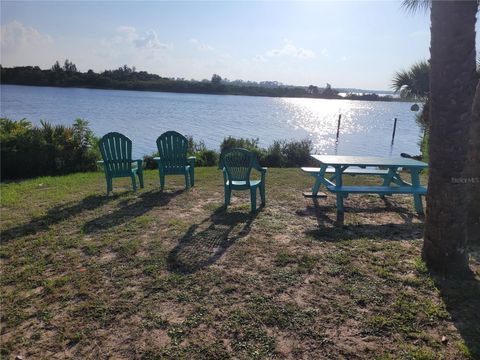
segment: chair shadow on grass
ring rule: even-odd
[[[89,234],[109,229],[122,224],[127,223],[134,218],[145,214],[154,208],[167,205],[173,198],[183,193],[185,190],[181,189],[173,192],[163,192],[159,190],[144,192],[133,198],[126,199],[119,203],[119,208],[112,212],[103,215],[87,222],[82,227],[83,232]]]
[[[240,239],[248,235],[251,229],[252,224],[260,210],[252,213],[234,212],[226,212],[223,207],[220,207],[209,217],[197,224],[191,225],[175,247],[170,252],[167,259],[167,266],[170,271],[183,274],[193,273],[212,264],[220,258],[230,246]]]
[[[297,211],[297,215],[304,216],[315,216],[317,221],[318,227],[314,229],[306,230],[306,234],[320,241],[331,242],[364,238],[391,240],[412,240],[421,238],[423,235],[423,223],[416,223],[412,221],[416,218],[422,219],[424,217],[413,214],[410,210],[392,203],[386,199],[382,199],[386,206],[376,206],[364,208],[345,207],[345,212],[352,213],[381,214],[387,212],[394,212],[402,218],[403,223],[399,224],[394,223],[384,224],[361,224],[344,225],[343,220],[338,221],[336,217],[335,210],[332,213],[332,206],[328,205],[320,205],[317,199],[313,199],[313,205],[308,207],[305,211]]]
[[[88,196],[78,202],[71,202],[55,206],[47,210],[46,214],[42,216],[32,218],[29,222],[17,225],[4,230],[0,234],[2,243],[8,242],[19,237],[35,234],[39,232],[48,230],[53,225],[65,221],[82,213],[82,212],[94,210],[121,196],[121,194],[117,194],[112,196],[98,195],[94,195]]]
[[[444,302],[449,313],[465,344],[472,359],[480,359],[480,282],[473,272],[471,271],[460,279],[454,276],[448,276],[432,273],[430,275],[436,286],[440,291],[440,295]],[[473,254],[472,258],[478,263],[480,263],[480,246],[477,246],[476,250]]]

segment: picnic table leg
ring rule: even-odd
[[[318,196],[318,192],[320,187],[323,182],[323,178],[324,178],[327,166],[322,164],[319,172],[315,178],[316,178],[316,180],[312,188],[312,197],[316,197]]]
[[[315,197],[317,196],[321,183],[321,182],[318,175],[312,188],[312,196]]]
[[[344,207],[343,204],[343,194],[339,193],[336,193],[336,197],[337,217],[337,221],[339,222],[343,222]],[[343,184],[342,179],[342,168],[339,166],[335,166],[335,185],[340,188]]]
[[[384,176],[384,179],[383,186],[390,186],[391,183],[397,171],[397,168],[389,168],[388,174]],[[385,195],[392,195],[390,194],[387,194],[379,196],[383,199],[385,198]]]
[[[423,205],[421,197],[421,195],[417,193],[415,193],[414,195],[413,193],[415,209],[418,214],[423,215],[424,211],[423,210]],[[412,168],[411,171],[412,187],[415,188],[421,187],[420,186],[419,173],[420,169]]]

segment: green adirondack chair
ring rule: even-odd
[[[256,210],[256,199],[257,189],[259,189],[261,197],[262,204],[264,207],[266,203],[265,184],[265,177],[267,168],[260,166],[256,155],[252,152],[245,149],[236,148],[223,151],[220,157],[219,168],[223,170],[224,180],[224,189],[225,193],[224,204],[226,209],[230,203],[231,194],[232,190],[250,190],[251,208],[252,212]],[[250,176],[253,168],[261,173],[261,180],[251,180]]]
[[[185,175],[185,185],[186,189],[194,185],[194,173],[195,157],[187,157],[188,139],[176,131],[167,131],[158,137],[157,142],[156,140],[159,156],[154,158],[158,163],[161,190],[163,190],[165,185],[165,175]]]
[[[131,177],[133,190],[135,193],[136,189],[136,181],[135,176],[138,176],[141,189],[144,185],[143,180],[142,160],[132,160],[132,141],[124,135],[116,132],[110,132],[102,137],[99,142],[100,151],[103,159],[102,161],[97,162],[103,165],[107,184],[107,196],[113,189],[112,182],[113,178],[122,177]],[[134,167],[131,163],[135,163]]]

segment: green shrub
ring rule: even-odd
[[[230,149],[235,148],[243,148],[253,152],[256,154],[257,158],[261,164],[265,164],[265,159],[267,155],[267,150],[259,147],[259,138],[253,138],[249,139],[245,138],[236,138],[229,136],[223,140],[220,146],[220,152]]]
[[[313,150],[313,146],[311,140],[307,139],[296,141],[277,140],[267,149],[260,148],[258,144],[260,140],[254,138],[250,139],[240,138],[234,138],[230,136],[225,138],[221,144],[220,149],[222,151],[233,148],[244,148],[255,153],[259,161],[262,166],[277,167],[295,167],[308,165],[312,163],[310,155]]]
[[[260,150],[259,145],[258,147],[259,139],[257,138],[248,139],[244,138],[235,138],[231,136],[229,136],[223,140],[220,146],[220,151],[222,152],[229,149],[234,148],[243,148],[252,151]]]
[[[60,125],[53,125],[42,121],[40,126],[35,126],[25,119],[17,121],[1,118],[0,123],[1,163],[1,180],[24,178],[46,175],[56,175],[82,171],[91,171],[96,169],[96,162],[100,157],[98,146],[98,140],[89,128],[87,120],[77,119],[71,127]]]
[[[308,139],[297,141],[285,142],[281,152],[284,154],[285,160],[284,167],[290,167],[303,166],[308,165],[311,161],[310,155],[313,149],[312,141]]]
[[[158,164],[154,159],[154,157],[158,157],[160,153],[156,152],[151,155],[144,155],[143,158],[143,167],[146,169],[158,169]]]
[[[216,166],[218,163],[219,155],[216,151],[212,150],[208,150],[206,149],[201,151],[194,154],[192,155],[196,157],[196,163],[195,161],[196,166]]]
[[[266,152],[266,156],[262,164],[262,165],[272,167],[296,167],[308,165],[312,163],[310,155],[313,150],[312,140],[306,139],[298,141],[291,141],[289,142],[285,140],[281,141],[276,141],[270,146]]]

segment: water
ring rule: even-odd
[[[183,134],[192,135],[195,140],[202,140],[208,148],[217,149],[225,136],[259,138],[260,145],[266,147],[278,139],[312,139],[316,153],[323,154],[389,156],[398,156],[402,152],[417,154],[419,150],[417,145],[421,130],[415,122],[415,113],[410,111],[411,103],[289,98],[278,98],[150,92],[1,85],[1,116],[16,120],[25,118],[37,124],[42,119],[55,124],[71,125],[77,117],[88,120],[93,131],[100,136],[111,131],[121,132],[133,140],[133,150],[135,158],[156,151],[156,138],[165,131],[173,129]],[[398,120],[394,146],[390,145],[395,116]],[[336,138],[338,114],[342,114],[340,133],[338,144]]]

